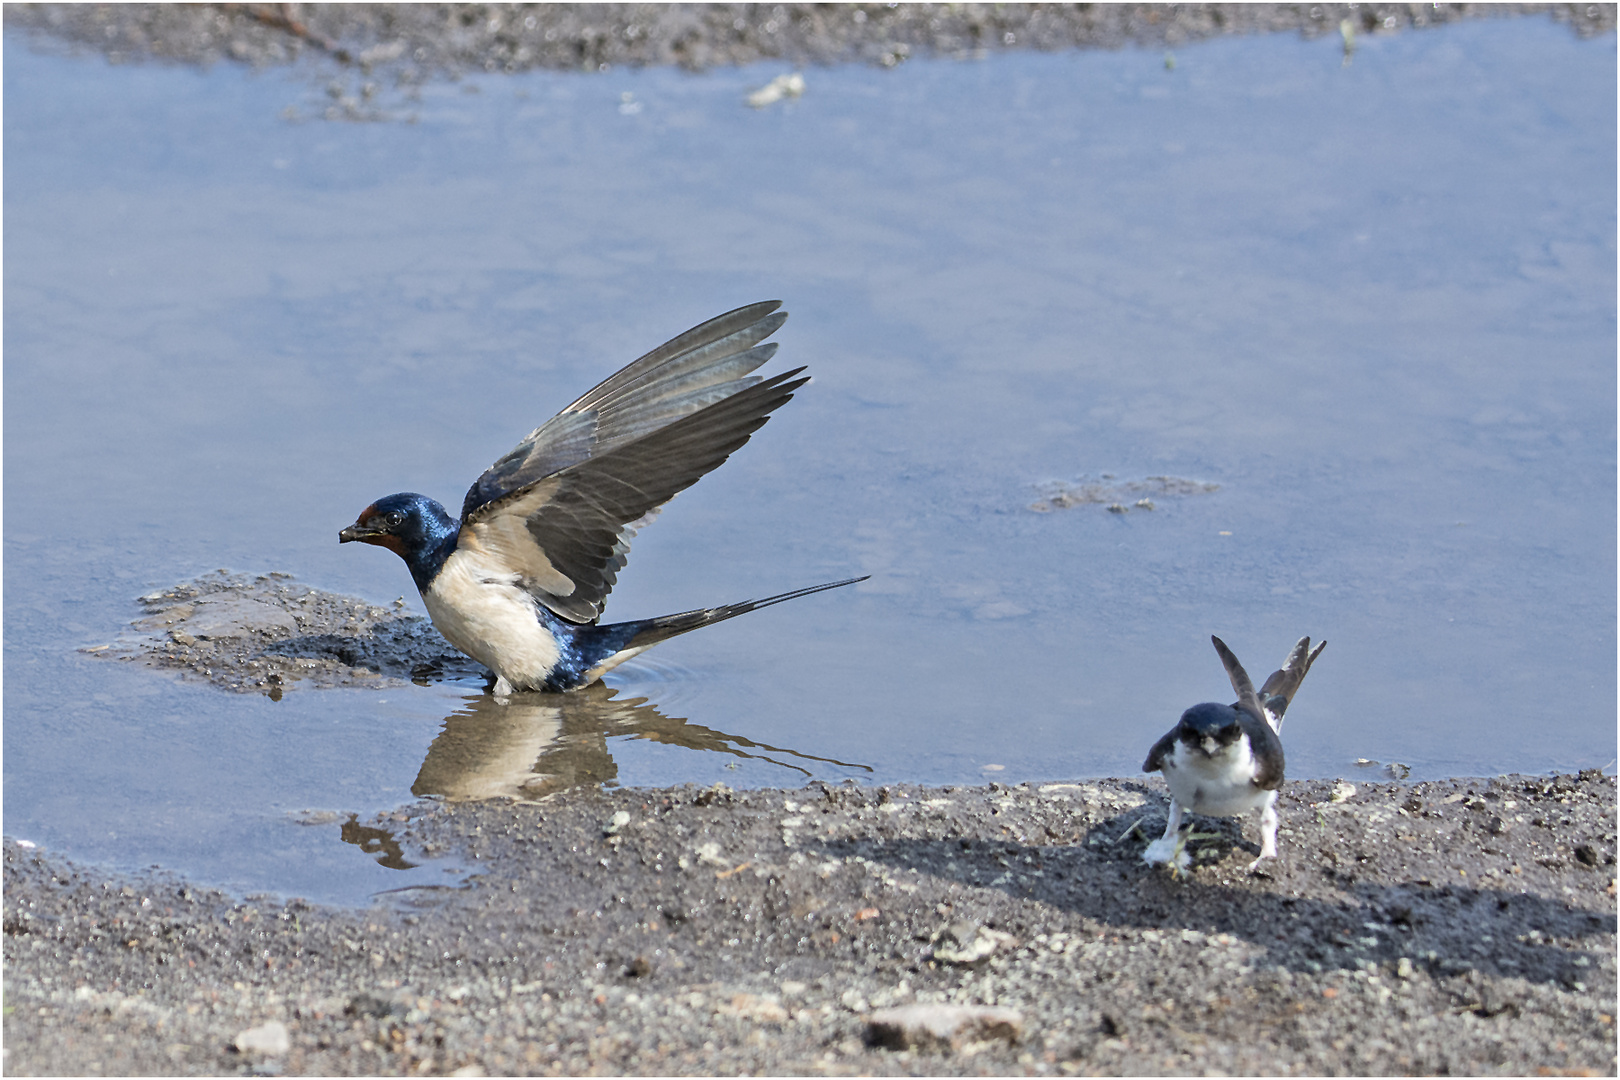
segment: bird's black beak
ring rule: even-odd
[[[339,536],[340,543],[359,541],[363,542],[379,535],[378,530],[367,529],[358,522],[341,530]]]

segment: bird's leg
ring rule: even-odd
[[[1174,861],[1179,863],[1186,858],[1182,843],[1178,845],[1177,838],[1183,815],[1183,807],[1173,795],[1170,802],[1169,816],[1165,832],[1160,839],[1149,844],[1143,854],[1144,861],[1151,865],[1161,865]]]
[[[1273,793],[1261,811],[1261,853],[1247,868],[1252,873],[1262,860],[1277,857],[1276,837],[1280,819],[1275,809],[1275,793]]]

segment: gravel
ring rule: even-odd
[[[959,788],[811,786],[798,790],[574,788],[538,802],[420,803],[376,821],[415,861],[449,853],[481,870],[465,888],[414,888],[383,895],[368,910],[327,909],[293,898],[236,898],[160,875],[115,876],[9,840],[4,847],[5,1071],[15,1074],[792,1073],[1446,1073],[1615,1072],[1615,779],[1593,771],[1578,775],[1353,786],[1323,780],[1289,783],[1281,800],[1281,858],[1250,877],[1254,823],[1202,821],[1192,870],[1181,878],[1141,864],[1142,835],[1162,826],[1166,794],[1156,779]]]
[[[1615,779],[1598,773],[1417,783],[1292,782],[1282,796],[1281,858],[1252,877],[1243,870],[1258,848],[1238,820],[1201,820],[1190,872],[1178,877],[1142,864],[1140,850],[1163,826],[1167,797],[1158,778],[944,789],[813,784],[802,790],[603,789],[586,773],[556,782],[496,785],[514,798],[428,801],[335,828],[363,828],[404,864],[441,859],[481,869],[466,887],[412,888],[382,895],[370,910],[324,909],[292,897],[235,898],[163,876],[118,877],[9,840],[5,849],[5,1067],[9,1073],[507,1073],[1508,1072],[1615,1069]],[[279,572],[253,577],[222,572],[141,597],[128,632],[93,652],[246,693],[477,675],[419,616],[312,589]],[[468,798],[462,780],[420,788]]]
[[[602,71],[617,65],[678,65],[692,70],[778,60],[798,66],[850,61],[895,66],[915,56],[975,57],[1011,49],[1171,47],[1223,35],[1286,32],[1307,36],[1390,33],[1483,17],[1536,14],[1563,22],[1583,37],[1615,31],[1614,4],[1322,4],[1056,5],[992,4],[712,5],[556,4],[552,5],[432,4],[5,5],[5,25],[29,30],[41,46],[102,54],[115,63],[150,59],[205,65],[223,61],[263,67],[311,59],[325,72],[340,66],[406,84],[473,71],[513,72],[537,69]]]

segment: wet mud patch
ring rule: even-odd
[[[1131,480],[1122,480],[1110,474],[1104,474],[1095,480],[1082,478],[1075,481],[1054,481],[1038,485],[1041,498],[1027,507],[1032,511],[1045,513],[1082,506],[1102,506],[1110,513],[1123,514],[1135,511],[1150,511],[1156,509],[1159,501],[1210,494],[1220,489],[1218,484],[1167,476],[1153,476]]]
[[[175,671],[236,693],[264,693],[275,699],[297,684],[310,688],[399,686],[403,683],[485,678],[486,670],[450,646],[425,618],[403,612],[401,600],[393,607],[380,607],[356,598],[328,593],[297,582],[289,574],[274,572],[254,577],[221,571],[137,599],[144,613],[116,641],[80,650],[105,658]]]

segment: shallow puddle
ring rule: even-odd
[[[388,887],[458,881],[465,869],[388,848],[388,815],[415,795],[502,791],[541,775],[633,784],[797,785],[807,777],[940,783],[1130,775],[1185,705],[1229,695],[1211,632],[1262,677],[1304,633],[1329,642],[1286,725],[1291,776],[1338,776],[1359,757],[1409,765],[1414,777],[1605,766],[1615,757],[1615,43],[1526,18],[1363,39],[1347,67],[1336,39],[1234,38],[1178,50],[1039,54],[804,71],[805,94],[755,111],[743,102],[781,68],[470,78],[381,103],[387,123],[323,123],[307,76],[51,58],[5,38],[5,830],[99,862],[165,867],[230,887],[350,901]],[[807,363],[816,378],[723,468],[677,499],[638,540],[606,614],[613,621],[744,599],[860,573],[872,579],[672,640],[610,677],[600,715],[576,724],[570,702],[520,702],[521,723],[502,723],[475,682],[239,695],[86,654],[143,615],[135,598],[224,567],[422,610],[403,565],[384,551],[338,546],[336,532],[378,495],[419,489],[453,506],[480,470],[585,388],[668,337],[723,310],[774,297],[792,311],[772,371]]]

